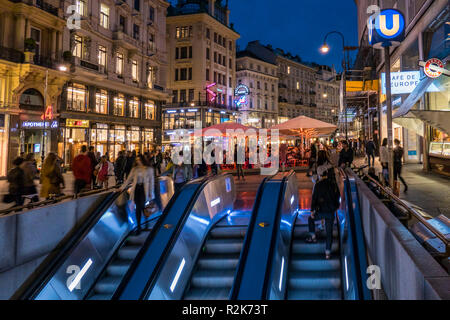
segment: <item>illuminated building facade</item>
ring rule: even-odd
[[[236,41],[240,35],[230,26],[228,5],[223,1],[203,0],[181,1],[175,6],[169,8],[167,19],[167,40],[169,71],[167,84],[172,96],[172,101],[163,108],[163,143],[168,143],[175,129],[193,129],[195,121],[201,121],[203,128],[226,121],[236,121],[237,111],[234,104],[234,90],[236,82],[235,66],[236,62]]]

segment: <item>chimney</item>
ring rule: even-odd
[[[225,10],[226,14],[226,25],[229,26],[230,24],[230,11],[228,5],[228,0],[226,0]]]

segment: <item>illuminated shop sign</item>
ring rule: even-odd
[[[445,69],[444,68],[444,63],[440,60],[436,58],[432,58],[426,61],[427,62],[421,61],[419,62],[419,66],[423,67],[424,72],[427,77],[434,79],[440,77],[441,74],[444,74],[450,76],[450,71]]]
[[[74,127],[85,128],[89,128],[89,120],[84,120],[70,119],[66,119],[66,127]]]
[[[405,72],[391,72],[391,93],[395,95],[396,94],[407,94],[412,92],[420,82],[420,71],[409,71]],[[386,94],[386,77],[384,72],[381,75],[382,94]],[[438,92],[439,90],[435,84],[432,84],[428,87],[427,92]]]
[[[247,98],[250,92],[249,88],[245,85],[243,84],[239,84],[235,89],[235,94],[236,100],[235,98],[235,103],[237,107],[240,107],[248,105],[248,100]]]
[[[21,127],[27,129],[31,129],[35,128],[42,129],[44,128],[44,121],[23,121],[21,125]],[[45,123],[45,127],[48,128],[55,129],[53,128],[58,128],[58,120],[57,122],[56,120],[51,122],[47,121]]]
[[[368,25],[368,38],[370,44],[377,48],[381,48],[390,46],[397,45],[404,39],[405,33],[405,22],[404,15],[399,11],[395,9],[383,9],[377,14],[375,14],[369,18]]]
[[[216,86],[216,83],[211,83],[213,84],[209,84],[206,88],[207,93],[209,96],[209,100],[210,102],[214,102],[217,96],[217,94],[210,89],[215,86]]]

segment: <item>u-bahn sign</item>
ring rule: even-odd
[[[404,38],[405,34],[405,27],[406,27],[404,15],[400,11],[396,9],[383,9],[378,14],[373,16],[369,19],[368,32],[368,37],[369,43],[376,48],[381,49],[385,47],[394,46],[399,45]]]

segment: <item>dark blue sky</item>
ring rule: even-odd
[[[299,55],[303,61],[314,62],[321,64],[335,65],[336,69],[341,70],[342,54],[342,39],[337,35],[329,35],[328,42],[331,49],[327,55],[323,55],[318,51],[327,32],[334,30],[342,32],[345,37],[346,45],[358,46],[356,5],[353,0],[229,0],[231,15],[230,22],[234,23],[235,30],[240,33],[241,37],[237,42],[241,49],[245,49],[247,42],[259,39],[263,44],[271,44],[274,48],[278,47],[295,55]],[[172,4],[177,1],[171,0]]]

